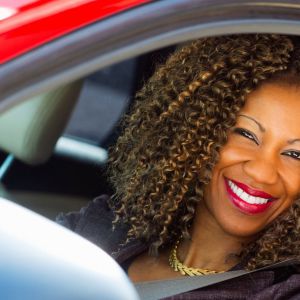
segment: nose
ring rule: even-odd
[[[250,160],[246,161],[243,165],[244,172],[256,182],[258,183],[267,184],[271,185],[276,183],[278,178],[278,170],[276,162],[274,159],[267,158],[262,155],[259,157],[257,157]]]

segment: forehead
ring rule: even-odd
[[[294,123],[300,127],[300,88],[295,85],[272,84],[270,83],[261,85],[258,89],[250,93],[247,98],[245,105],[241,110],[241,112],[250,114],[252,116],[258,118],[262,123],[269,122],[286,124],[290,123],[292,124]]]

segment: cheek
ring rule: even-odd
[[[296,181],[291,180],[290,179],[288,183],[286,183],[286,187],[287,193],[286,191],[287,197],[287,202],[289,202],[289,205],[292,205],[294,201],[300,198],[300,185],[299,178],[298,177]],[[291,178],[293,177],[289,177],[287,178]]]
[[[243,153],[243,151],[237,147],[233,147],[232,144],[228,143],[221,149],[219,159],[214,168],[212,172],[212,176],[211,185],[216,186],[219,182],[220,176],[223,171],[227,172],[227,170],[232,170],[232,167],[236,167],[239,163],[243,161],[243,157],[245,157],[245,153]]]
[[[244,161],[245,160],[250,159],[250,156],[247,150],[239,146],[234,143],[229,142],[221,149],[220,154],[219,162],[216,164],[224,167],[235,163]]]
[[[287,163],[283,161],[281,165],[280,166],[279,175],[283,186],[285,191],[286,200],[290,205],[296,200],[300,198],[300,168],[286,164]]]

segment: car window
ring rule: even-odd
[[[157,64],[162,63],[176,47],[167,47],[139,56],[121,62],[95,72],[74,82],[63,85],[29,99],[13,107],[0,115],[0,124],[3,124],[2,128],[10,128],[9,132],[4,130],[7,137],[5,143],[0,139],[0,156],[3,168],[2,183],[0,190],[2,196],[27,207],[52,219],[61,211],[77,210],[98,195],[112,193],[106,178],[106,169],[108,154],[108,147],[113,144],[120,132],[119,124],[122,117],[128,110],[133,101],[135,93],[152,74]],[[56,145],[52,145],[49,139],[55,141]]]
[[[148,64],[139,64],[136,56],[171,45],[175,45],[196,38],[215,35],[260,32],[277,32],[299,34],[299,22],[295,17],[299,13],[290,2],[284,3],[285,14],[279,6],[267,1],[269,10],[255,2],[244,4],[212,1],[210,6],[200,2],[181,0],[179,1],[155,1],[149,5],[85,27],[81,29],[34,50],[0,67],[1,90],[0,97],[0,110],[3,111],[25,100],[48,93],[75,81],[81,81],[79,101],[62,138],[72,138],[81,142],[81,146],[91,146],[87,152],[85,147],[76,147],[80,144],[63,143],[46,159],[44,147],[40,152],[44,154],[43,159],[35,160],[19,158],[8,149],[3,149],[4,172],[2,178],[2,183],[6,190],[22,192],[26,191],[43,193],[49,196],[56,194],[82,197],[86,201],[102,193],[109,193],[110,189],[105,179],[105,168],[108,146],[112,144],[118,134],[118,119],[126,111],[134,93],[151,74]],[[23,113],[16,118],[16,124],[29,114]],[[16,128],[15,124],[9,123],[6,128]],[[13,141],[20,141],[19,137],[15,138],[9,133]],[[45,142],[39,142],[39,146],[45,146]],[[56,203],[72,203],[68,200]],[[66,205],[65,210],[74,209]],[[41,136],[51,137],[50,133]],[[41,129],[38,123],[35,128]],[[143,78],[143,72],[148,74]],[[32,146],[31,140],[27,144]],[[41,206],[45,206],[41,200]]]
[[[89,141],[95,144],[102,146],[105,140],[112,131],[122,114],[126,110],[131,98],[136,79],[135,74],[137,66],[137,59],[131,59],[103,69],[87,77],[84,82],[78,102],[66,129],[64,134],[67,136]]]

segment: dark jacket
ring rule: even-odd
[[[263,271],[258,272],[200,289],[167,298],[176,300],[181,299],[194,300],[231,299],[229,300],[240,299],[262,300],[269,299],[285,300],[290,299],[300,299],[300,276],[294,267],[286,267],[273,270]],[[100,196],[92,201],[87,207],[83,208],[78,212],[74,212],[66,214],[60,214],[57,218],[57,222],[91,241],[113,256],[118,263],[125,268],[129,261],[146,250],[147,246],[137,240],[130,243],[125,246],[121,244],[125,241],[127,230],[126,226],[118,226],[113,232],[112,227],[113,213],[107,204],[108,196]]]

